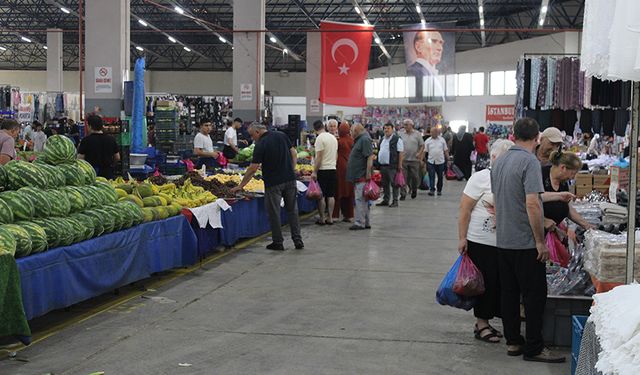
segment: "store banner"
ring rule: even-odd
[[[513,122],[515,119],[515,105],[486,105],[486,122]]]
[[[321,21],[320,28],[322,32],[321,42],[322,46],[320,96],[320,101],[327,104],[355,107],[362,107],[366,105],[365,92],[365,81],[367,77],[373,31],[373,26],[368,25]]]
[[[403,27],[404,29],[416,31],[405,31],[403,34],[407,75],[416,79],[409,83],[409,101],[413,103],[434,102],[455,101],[455,32],[440,32],[436,29],[452,26],[445,24],[417,24]]]

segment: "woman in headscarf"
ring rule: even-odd
[[[332,215],[334,219],[339,219],[341,211],[343,216],[343,221],[350,222],[354,219],[354,191],[353,184],[347,181],[346,177],[348,160],[354,143],[354,141],[350,133],[350,125],[345,122],[340,125],[338,130],[339,136],[338,143],[337,176],[336,204]]]
[[[472,169],[471,154],[475,149],[472,135],[466,132],[466,126],[461,126],[453,140],[452,145],[452,152],[454,156],[454,163],[463,173],[465,179],[467,180],[471,177]]]

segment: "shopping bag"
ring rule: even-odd
[[[489,168],[490,164],[490,158],[485,155],[479,155],[476,160],[475,169],[476,171],[480,171]]]
[[[404,175],[402,170],[400,170],[395,174],[394,181],[394,185],[397,187],[404,187],[406,184]]]
[[[379,187],[381,184],[382,178],[382,174],[378,171],[374,171],[372,175],[371,180],[374,181]]]
[[[323,195],[320,187],[316,180],[311,180],[308,187],[306,194],[306,198],[310,200],[318,200],[322,199]]]
[[[454,172],[450,166],[447,170],[446,175],[446,179],[449,180],[456,180],[457,178],[456,174]]]
[[[567,268],[571,258],[569,253],[566,247],[560,240],[555,230],[551,230],[546,234],[545,239],[547,247],[549,250],[549,257],[552,262],[558,264],[562,267]]]
[[[467,254],[463,254],[461,264],[453,286],[453,290],[457,294],[468,297],[477,296],[485,293],[484,280],[482,274]]]
[[[473,163],[475,163],[477,159],[477,153],[476,151],[472,151],[470,155],[470,161]]]
[[[429,190],[430,188],[430,181],[429,176],[428,174],[423,177],[420,187],[420,190]]]
[[[222,154],[224,153],[220,153],[219,152],[218,157],[216,160],[221,167],[225,169],[228,164],[228,161],[226,157]]]
[[[460,181],[464,179],[464,174],[460,168],[456,165],[454,163],[451,167],[451,169],[456,176],[456,179]]]
[[[436,295],[436,301],[442,305],[446,305],[467,310],[467,311],[474,307],[476,301],[476,297],[467,297],[456,294],[453,289],[453,286],[455,282],[462,262],[463,257],[461,254],[449,271],[445,276],[437,290]]]
[[[365,185],[363,192],[364,197],[368,200],[370,201],[374,201],[378,199],[379,199],[380,195],[379,187],[373,180],[369,180]]]

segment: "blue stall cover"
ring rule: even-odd
[[[144,224],[69,246],[57,248],[35,255],[18,259],[17,263],[20,274],[23,301],[25,313],[29,320],[53,310],[69,306],[139,280],[149,277],[152,273],[193,264],[197,261],[196,237],[190,225],[182,214],[168,219]]]
[[[145,58],[137,58],[135,65],[134,76],[133,93],[132,122],[130,128],[132,133],[131,148],[131,152],[136,153],[142,153],[147,147],[147,130],[145,124],[146,114],[145,110],[146,106],[145,99],[144,76],[145,68]]]

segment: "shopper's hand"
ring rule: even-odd
[[[537,260],[544,263],[545,262],[549,260],[549,250],[546,245],[545,243],[540,243],[535,245],[538,253]]]
[[[458,248],[458,252],[461,254],[465,254],[467,252],[468,248],[468,244],[467,239],[463,239],[459,240]]]
[[[317,181],[317,174],[314,172],[313,172],[310,177],[312,177],[310,178],[314,181]]]
[[[546,218],[544,218],[544,227],[547,231],[548,230],[554,227],[556,224],[554,220]]]
[[[242,144],[248,145],[248,141],[246,140],[239,140],[239,143],[244,143]]]
[[[570,229],[567,231],[567,235],[568,237],[574,244],[577,243],[577,235],[575,231]]]
[[[559,192],[560,200],[567,203],[572,201],[576,198],[575,195],[569,192]]]
[[[242,187],[238,186],[231,188],[230,190],[232,194],[235,194],[242,190]]]

